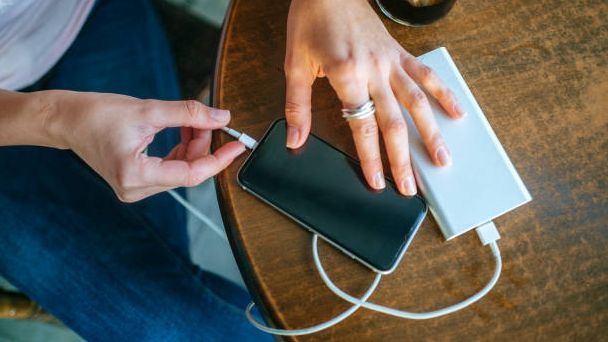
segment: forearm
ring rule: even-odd
[[[45,146],[59,148],[65,148],[59,139],[50,132],[49,128],[52,123],[52,118],[55,106],[49,92],[45,91],[29,93],[24,93],[0,90],[0,146],[17,145],[32,145]]]

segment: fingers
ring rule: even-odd
[[[451,156],[449,150],[442,137],[427,98],[425,94],[411,78],[404,71],[399,68],[395,68],[390,80],[393,91],[401,103],[407,108],[415,123],[421,138],[429,154],[436,165],[445,166],[451,164]]]
[[[126,163],[119,171],[115,181],[110,184],[121,201],[128,202],[134,202],[154,194],[173,188],[184,186],[191,187],[199,184],[223,170],[239,155],[247,149],[241,142],[233,141],[222,146],[211,155],[206,153],[194,159],[187,159],[186,155],[191,152],[185,151],[184,144],[177,145],[169,155],[164,159],[142,155],[138,155],[136,160]],[[204,136],[190,141],[205,141]],[[208,150],[207,143],[204,150]],[[184,149],[180,153],[179,148]]]
[[[178,160],[184,159],[187,147],[184,143],[180,143],[174,147],[164,159],[167,160],[173,160],[180,159]]]
[[[403,53],[401,59],[401,64],[403,68],[413,79],[424,87],[439,103],[450,117],[455,118],[460,118],[466,114],[458,102],[454,94],[443,82],[432,69],[422,63],[408,53]]]
[[[186,156],[185,156],[187,160],[194,160],[203,156],[207,155],[209,152],[211,141],[212,131],[208,130],[197,130],[192,137],[194,137],[188,144]]]
[[[150,157],[144,158],[141,163],[141,178],[143,183],[148,186],[158,186],[171,188],[185,186],[189,187],[197,185],[201,183],[208,178],[215,175],[227,167],[235,158],[246,150],[245,146],[239,142],[234,141],[226,144],[219,148],[212,154],[202,156],[194,160],[165,160],[154,157]]]
[[[303,145],[307,138],[310,131],[311,123],[311,89],[312,85],[310,81],[302,77],[287,75],[287,82],[285,109],[287,125],[287,138],[286,145],[290,148],[297,148]]]
[[[191,161],[208,155],[208,151],[210,146],[210,140],[203,138],[196,139],[192,139],[188,145],[187,150],[185,157],[186,160]]]
[[[193,129],[190,127],[181,127],[180,130],[180,134],[181,142],[183,143],[187,142],[191,140],[193,135]]]
[[[143,111],[157,127],[191,127],[197,129],[217,129],[226,126],[230,120],[230,111],[208,107],[199,102],[194,100],[180,101],[166,101],[146,100]]]
[[[210,146],[212,131],[208,130],[196,130],[194,133],[191,128],[182,128],[182,138],[180,143],[174,147],[164,159],[167,160],[193,160],[208,154]]]
[[[355,145],[364,175],[369,185],[373,188],[379,190],[385,188],[385,182],[380,153],[378,134],[378,126],[373,116],[368,118],[360,120],[353,120],[348,123],[352,132]]]
[[[368,184],[374,189],[379,190],[385,188],[385,181],[380,153],[378,125],[374,116],[363,119],[349,121],[349,126],[352,132],[357,154],[361,164],[362,170]],[[362,79],[357,77],[345,76],[342,72],[339,77],[329,76],[330,81],[338,96],[342,103],[343,108],[357,108],[369,100],[369,91],[367,87],[367,82]]]
[[[417,191],[414,176],[411,167],[408,144],[408,135],[406,122],[402,114],[398,103],[387,81],[381,83],[370,87],[370,93],[375,103],[377,111],[376,118],[384,139],[386,151],[388,156],[392,175],[399,192],[405,195],[415,195]]]

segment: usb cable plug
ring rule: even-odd
[[[248,149],[254,149],[257,143],[257,141],[253,138],[246,134],[233,129],[228,127],[223,127],[222,130],[232,137],[236,139],[240,142],[244,144]]]

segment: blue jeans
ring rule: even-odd
[[[121,203],[103,180],[72,152],[39,147],[0,147],[0,274],[87,340],[153,341],[271,340],[270,336],[259,332],[246,321],[243,310],[249,299],[248,294],[236,285],[199,269],[189,259],[185,212],[167,193],[159,194],[134,204]],[[73,45],[47,75],[26,90],[57,89],[119,93],[136,97],[175,100],[180,98],[172,57],[152,6],[146,0],[100,0],[97,4]],[[149,148],[149,154],[165,155],[178,141],[179,134],[173,129],[160,133]]]

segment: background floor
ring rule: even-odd
[[[228,0],[155,0],[156,4],[174,52],[183,96],[187,98],[197,98],[207,102],[208,91],[215,65],[215,61],[221,32],[221,24],[228,5]],[[215,273],[244,286],[230,249],[222,239],[210,230],[205,228],[202,223],[190,215],[188,225],[192,260],[203,268]],[[191,202],[199,204],[197,207],[221,226],[223,226],[216,197],[214,181],[210,179],[198,187],[187,190]]]
[[[197,98],[208,89],[212,75],[221,31],[221,24],[230,0],[154,0],[173,49],[184,98]],[[244,287],[243,283],[229,246],[218,236],[189,214],[188,225],[192,260],[202,268],[226,278]],[[66,328],[58,325],[31,321],[0,320],[0,342],[19,342],[56,341],[60,342],[81,341],[78,335]],[[216,197],[214,181],[210,179],[198,187],[187,190],[189,199],[198,208],[220,226],[223,227]]]

